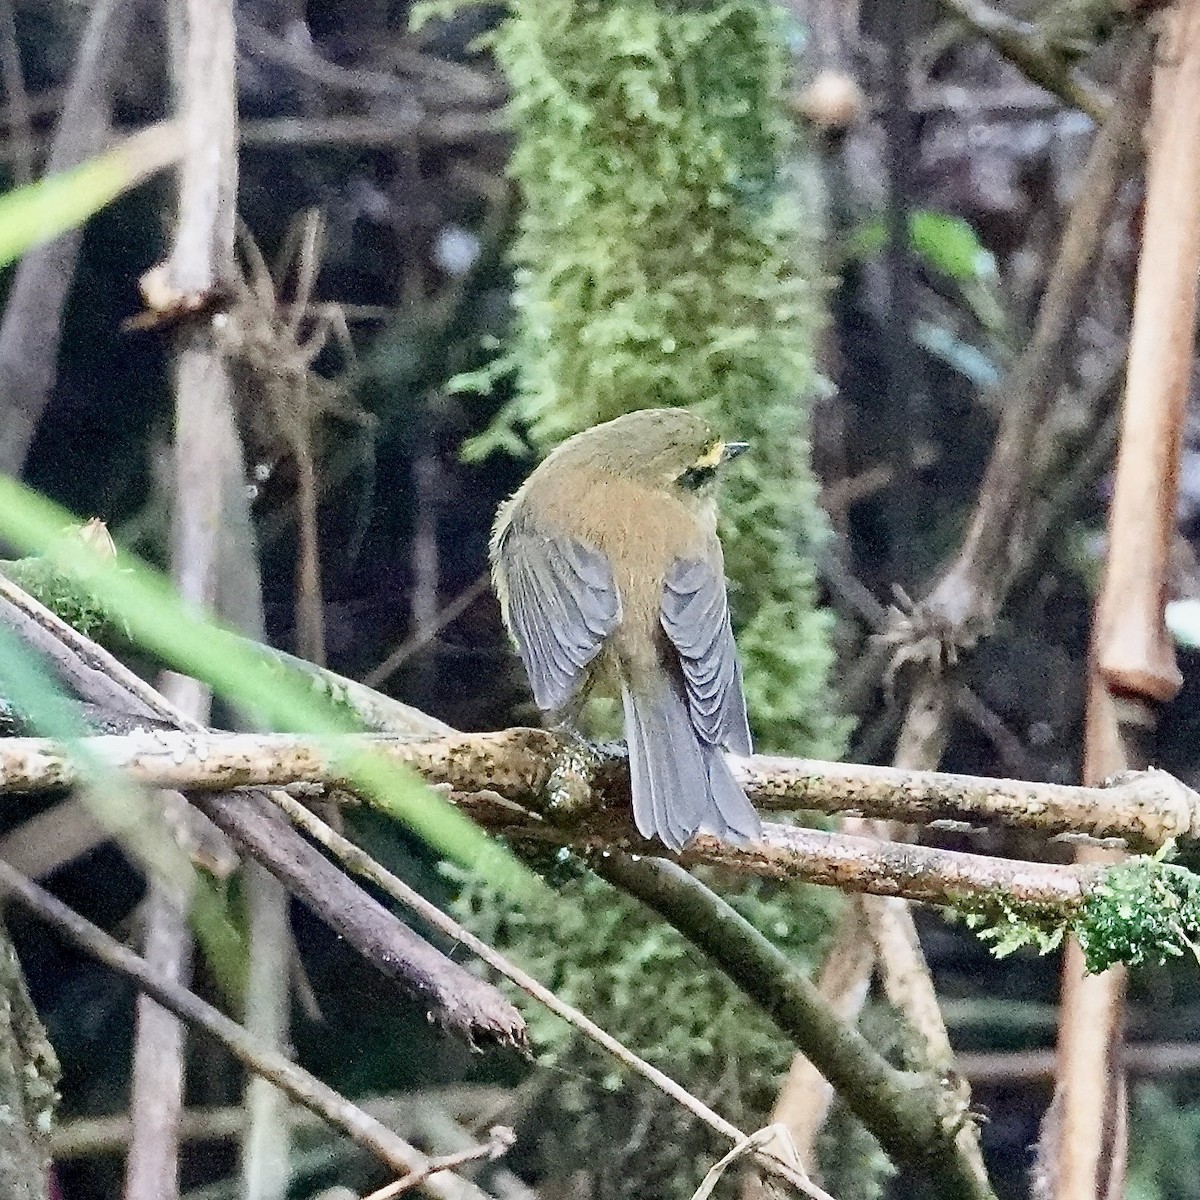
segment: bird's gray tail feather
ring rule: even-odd
[[[760,835],[760,820],[733,776],[721,750],[700,740],[691,720],[685,699],[677,688],[668,686],[650,695],[634,695],[627,684],[622,684],[622,691],[635,823],[642,836],[659,838],[668,848],[678,851],[698,832],[708,832],[726,841],[740,842]]]

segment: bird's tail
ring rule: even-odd
[[[694,730],[684,697],[675,686],[662,687],[652,694],[634,694],[623,681],[622,692],[635,824],[644,837],[657,837],[669,848],[678,852],[697,832],[709,832],[723,840],[740,842],[760,835],[760,820],[732,774],[721,749],[701,742]]]

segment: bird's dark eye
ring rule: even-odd
[[[701,466],[697,465],[689,468],[682,473],[677,479],[678,484],[687,491],[697,491],[713,480],[717,473],[716,465],[707,465]]]

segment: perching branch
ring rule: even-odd
[[[509,803],[509,824],[522,825],[548,804],[563,815],[570,809],[624,808],[628,806],[628,781],[624,758],[614,753],[580,754],[578,745],[541,730],[518,728],[500,732],[405,739],[360,735],[332,737],[153,730],[88,738],[89,751],[100,761],[149,786],[196,792],[224,791],[245,786],[278,787],[300,782],[346,787],[343,774],[347,756],[367,748],[415,770],[431,784],[448,787],[474,815],[496,808],[496,798]],[[735,773],[756,806],[765,811],[811,811],[922,823],[951,822],[1035,830],[1048,836],[1079,835],[1097,839],[1122,839],[1135,849],[1156,850],[1171,839],[1200,837],[1200,795],[1164,771],[1133,772],[1108,787],[1082,787],[757,755],[734,763]],[[0,796],[59,790],[79,781],[79,769],[68,748],[46,739],[17,738],[0,741]],[[485,825],[503,824],[503,816],[483,817]]]
[[[519,840],[547,842],[583,850],[620,846],[643,852],[662,853],[632,832],[624,760],[599,758],[594,768],[550,734],[534,730],[513,730],[500,734],[464,735],[412,742],[351,736],[306,739],[284,735],[146,733],[88,739],[101,761],[144,782],[190,792],[194,803],[227,832],[234,832],[272,870],[294,880],[289,886],[309,904],[323,872],[317,860],[305,866],[269,821],[257,794],[238,795],[229,789],[248,784],[341,783],[342,756],[367,745],[421,772],[429,782],[449,787],[452,798],[482,825]],[[687,865],[714,864],[765,877],[798,879],[848,890],[942,904],[999,899],[1071,912],[1081,904],[1093,872],[1049,864],[1013,861],[768,822],[760,839],[738,846],[699,836],[678,858]],[[0,743],[0,791],[25,792],[67,787],[78,777],[69,753],[42,739],[8,739]],[[539,811],[569,795],[574,808],[589,811],[588,828],[546,820]],[[779,806],[802,807],[804,774],[797,774],[795,789],[780,789],[771,798]],[[332,914],[318,898],[315,906],[342,929],[347,916]],[[968,781],[968,777],[893,772],[936,780]],[[860,769],[871,775],[884,769],[828,765],[833,774]],[[999,788],[1002,804],[1012,806],[1012,799],[1007,782]],[[1141,809],[1136,804],[1125,824],[1138,827]],[[1106,796],[1105,789],[1056,789]],[[572,778],[560,769],[565,760],[576,770]],[[805,771],[826,765],[802,762]]]

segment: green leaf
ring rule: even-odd
[[[131,640],[169,667],[204,682],[216,692],[251,712],[265,728],[321,735],[346,732],[356,728],[346,710],[313,689],[305,674],[288,668],[267,650],[200,616],[181,602],[166,578],[127,553],[119,552],[115,559],[104,557],[82,539],[61,536],[64,529],[80,523],[72,515],[17,481],[0,476],[0,536],[24,553],[43,552],[57,571],[77,581],[122,620]],[[450,860],[472,868],[508,891],[541,896],[541,884],[482,830],[426,786],[414,773],[368,751],[351,751],[338,769],[375,806],[397,819]]]
[[[993,279],[996,272],[994,257],[982,244],[971,225],[966,220],[931,210],[918,209],[909,214],[909,246],[911,251],[930,268],[961,283]],[[865,260],[873,258],[882,252],[887,242],[887,226],[883,219],[875,218],[863,223],[850,238],[847,251],[851,258]]]
[[[915,210],[909,216],[909,237],[912,251],[928,265],[946,276],[963,283],[993,277],[996,271],[994,257],[983,246],[971,225],[963,219],[930,210]]]
[[[0,267],[9,265],[33,247],[50,240],[79,225],[110,202],[179,158],[184,141],[180,127],[174,122],[162,122],[134,135],[113,149],[91,159],[76,168],[0,195]]]

